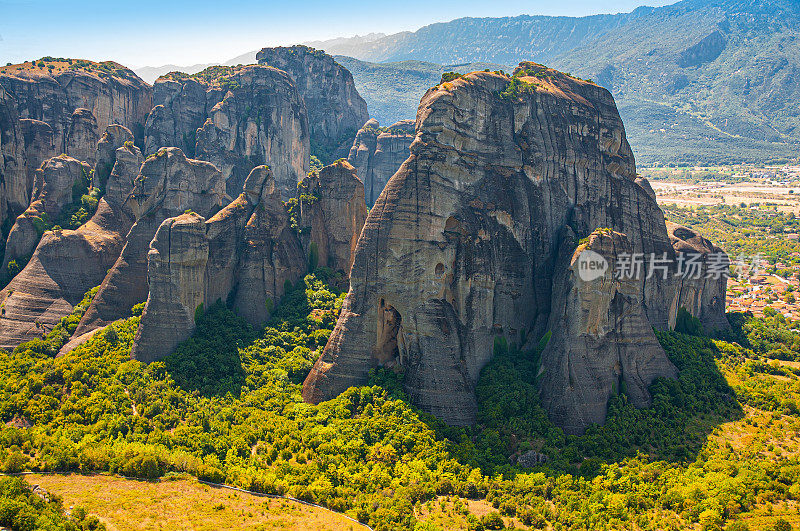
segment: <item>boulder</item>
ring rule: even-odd
[[[387,129],[381,129],[377,121],[373,119],[365,124],[359,131],[348,155],[348,161],[355,167],[365,186],[366,202],[371,208],[391,177],[398,170],[400,166],[410,155],[409,148],[414,138],[414,120],[406,120],[395,123]]]
[[[559,256],[567,226],[583,239],[602,226],[627,235],[632,252],[675,258],[662,214],[646,181],[637,178],[634,158],[613,98],[607,90],[533,63],[521,63],[513,76],[477,71],[430,89],[421,100],[410,156],[388,183],[370,211],[356,249],[348,295],[326,348],[304,383],[303,398],[314,403],[330,399],[351,386],[366,383],[370,369],[381,366],[404,370],[404,389],[414,404],[455,426],[474,423],[477,406],[473,392],[481,370],[491,358],[496,337],[518,344],[542,337],[548,329],[552,305],[566,295],[553,293]],[[652,327],[669,327],[676,283],[647,274],[635,287],[642,312]]]
[[[316,172],[310,173],[302,182],[299,187],[300,224],[303,243],[312,268],[318,265],[342,271],[349,276],[356,245],[365,221],[367,212],[364,197],[364,185],[356,174],[356,169],[345,160],[340,160]]]
[[[633,255],[633,248],[626,235],[608,230],[599,230],[592,233],[587,242],[575,248],[576,239],[569,228],[568,235],[563,239],[555,270],[549,328],[551,336],[541,356],[540,392],[543,405],[553,422],[563,428],[566,433],[579,435],[591,424],[605,423],[608,400],[615,394],[624,393],[635,407],[647,407],[652,403],[648,388],[656,377],[677,377],[677,372],[656,338],[641,302],[643,276],[622,274],[613,267],[621,257]],[[605,269],[589,267],[592,262],[606,264]]]
[[[287,72],[293,80],[307,108],[310,127],[311,154],[316,155],[325,165],[347,155],[356,133],[369,118],[366,103],[357,90],[351,73],[325,52],[302,45],[289,47],[265,48],[257,53],[256,58],[259,64],[268,65]]]

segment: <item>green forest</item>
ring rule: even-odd
[[[782,331],[779,320],[730,315],[733,331],[725,339],[662,331],[657,336],[680,372],[678,380],[659,379],[652,385],[653,407],[639,410],[629,404],[623,388],[610,402],[607,425],[591,427],[582,437],[568,436],[549,422],[539,402],[536,383],[538,356],[548,337],[530,352],[497,340],[494,359],[483,371],[477,389],[480,411],[477,427],[451,428],[411,406],[403,392],[403,374],[379,370],[368,384],[314,407],[301,401],[300,386],[328,339],[343,301],[337,276],[321,268],[288,291],[265,327],[257,330],[219,303],[197,314],[197,332],[165,360],[147,365],[129,359],[142,305],[135,307],[129,319],[113,324],[62,358],[54,356],[95,293],[90,291],[75,312],[45,337],[0,354],[0,419],[0,466],[4,472],[38,471],[107,472],[143,478],[185,474],[265,493],[289,495],[343,512],[379,530],[498,529],[511,526],[524,529],[790,529],[800,521],[800,416],[800,371],[795,363],[800,347],[793,331]],[[91,529],[96,523],[90,515],[81,521],[59,517],[58,499],[36,513],[23,481],[0,482],[0,524],[17,529]],[[531,469],[520,466],[516,458],[534,450],[547,460]],[[471,500],[482,500],[491,510],[480,515],[470,512]],[[699,333],[689,325],[681,330]]]

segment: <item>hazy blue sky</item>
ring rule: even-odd
[[[459,0],[405,0],[393,2],[378,0],[326,1],[322,0],[282,1],[223,0],[215,2],[200,0],[184,1],[131,0],[71,1],[0,0],[0,64],[15,63],[48,55],[103,60],[112,59],[132,67],[172,64],[184,65],[203,62],[220,62],[261,47],[375,32],[391,33],[406,30],[415,30],[427,24],[467,16],[499,16],[535,14],[581,16],[589,14],[627,12],[640,5],[667,5],[676,0],[610,0],[603,2],[580,0],[557,2],[541,0],[515,1]]]

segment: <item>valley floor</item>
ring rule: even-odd
[[[265,497],[207,485],[188,477],[166,478],[159,481],[137,480],[108,475],[50,474],[45,475],[36,474],[24,476],[30,485],[38,485],[46,491],[63,497],[65,509],[81,506],[89,513],[96,515],[109,531],[124,530],[188,529],[213,531],[225,529],[294,530],[358,530],[366,528],[334,512],[284,499]]]

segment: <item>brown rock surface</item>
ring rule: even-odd
[[[224,181],[219,171],[211,163],[188,159],[179,148],[166,148],[147,158],[143,163],[124,206],[136,220],[127,235],[125,244],[118,258],[102,282],[100,289],[76,330],[75,335],[80,335],[108,324],[119,318],[129,315],[131,309],[135,304],[145,301],[148,295],[147,280],[147,255],[150,243],[164,219],[177,216],[189,209],[207,217],[217,211],[224,203]]]
[[[24,198],[25,205],[22,210],[29,206],[36,172],[45,161],[60,154],[56,152],[52,127],[48,124],[39,120],[27,119],[19,120],[24,141],[25,165],[27,176],[26,189],[19,194],[20,199]]]
[[[157,361],[172,352],[179,342],[189,337],[195,326],[195,311],[204,301],[204,276],[209,249],[205,231],[205,220],[197,214],[189,213],[164,220],[152,240],[147,258],[148,266],[149,295],[136,337],[132,358],[145,362]]]
[[[692,315],[700,319],[706,332],[711,332],[731,329],[725,314],[726,291],[730,259],[724,251],[692,229],[667,221],[667,229],[678,260],[682,266],[683,274],[677,277],[678,285],[675,305],[677,309],[683,307]]]
[[[12,220],[28,206],[32,184],[26,173],[25,146],[23,134],[14,99],[0,85],[0,223],[3,227],[3,231],[0,237],[5,240],[8,219]]]
[[[381,129],[377,120],[371,119],[359,131],[349,153],[348,160],[356,169],[365,186],[366,203],[371,207],[385,187],[388,181],[410,155],[409,148],[414,138],[414,130],[415,124],[413,120],[406,120],[398,122],[385,129]]]
[[[307,107],[312,149],[312,154],[318,156],[323,163],[327,164],[347,155],[355,135],[369,118],[366,103],[357,90],[351,73],[325,52],[302,45],[289,47],[264,48],[255,56],[258,62],[286,71],[293,80]]]
[[[299,188],[300,224],[302,228],[304,248],[310,257],[312,268],[316,265],[328,267],[334,270],[340,270],[349,276],[357,242],[364,224],[367,212],[364,200],[364,185],[356,174],[356,170],[346,161],[340,160],[316,172],[312,173],[303,180]]]
[[[291,79],[286,73],[271,67],[253,65],[241,67],[212,67],[192,76],[175,72],[161,78],[155,82],[156,106],[148,117],[146,129],[146,149],[149,155],[164,146],[182,147],[199,159],[209,161],[222,171],[229,196],[236,197],[241,193],[244,180],[255,166],[266,164],[271,167],[279,187],[286,198],[295,194],[297,184],[308,171],[309,155],[309,130],[305,106]]]
[[[495,338],[502,334],[510,343],[543,336],[550,318],[554,270],[566,225],[582,237],[603,226],[628,235],[633,251],[674,257],[662,215],[645,182],[636,179],[635,162],[613,99],[606,90],[532,63],[521,63],[515,85],[504,75],[485,72],[472,73],[428,91],[420,104],[411,154],[387,185],[367,217],[351,272],[351,285],[338,322],[321,357],[303,385],[303,398],[316,403],[331,398],[350,386],[365,383],[369,369],[378,366],[403,367],[405,389],[415,404],[452,424],[474,423],[476,406],[473,390],[481,370],[491,357]],[[637,285],[643,311],[653,326],[668,327],[675,284],[654,277]]]
[[[4,269],[11,260],[27,259],[33,252],[43,232],[46,220],[56,220],[64,207],[72,202],[73,185],[89,182],[91,171],[90,165],[68,156],[62,155],[48,160],[37,170],[30,205],[15,221],[8,235],[3,263]]]
[[[134,219],[124,205],[142,161],[141,151],[131,144],[121,147],[125,137],[119,136],[119,147],[114,153],[113,170],[108,181],[108,191],[99,201],[97,210],[91,219],[76,230],[50,231],[44,234],[28,264],[0,294],[0,303],[4,310],[0,323],[0,348],[13,348],[25,341],[39,337],[70,312],[88,290],[100,284],[118,257]]]
[[[95,163],[95,157],[99,136],[98,124],[96,119],[90,110],[81,108],[77,108],[71,115],[66,140],[66,148],[65,153],[81,161],[87,162],[93,167]]]
[[[129,69],[110,61],[99,63],[81,60],[42,60],[43,67],[34,62],[0,67],[0,83],[16,100],[20,118],[30,118],[46,122],[53,128],[56,153],[68,153],[67,140],[72,112],[79,108],[87,109],[95,118],[100,129],[115,123],[124,125],[141,136],[146,117],[152,107],[152,89]]]
[[[267,320],[272,309],[283,295],[285,282],[296,282],[307,269],[300,243],[290,226],[288,215],[270,171],[265,165],[254,169],[245,181],[244,190],[240,196],[207,221],[193,213],[165,220],[151,244],[148,269],[149,295],[132,352],[132,358],[147,362],[161,359],[173,351],[176,345],[189,337],[194,329],[194,314],[200,304],[210,305],[219,300],[228,302],[237,313],[256,326]]]
[[[549,328],[552,335],[541,356],[542,374],[540,384],[542,403],[553,422],[571,434],[582,434],[588,425],[605,423],[608,401],[613,394],[623,392],[636,407],[648,407],[652,401],[647,388],[656,377],[677,377],[677,372],[659,343],[645,314],[641,301],[643,278],[616,274],[613,266],[621,256],[632,254],[633,248],[625,235],[607,230],[594,231],[586,243],[574,248],[575,238],[568,228],[569,236],[564,238],[560,255],[556,263]],[[591,259],[602,259],[609,265],[602,274],[590,275],[579,269]]]

